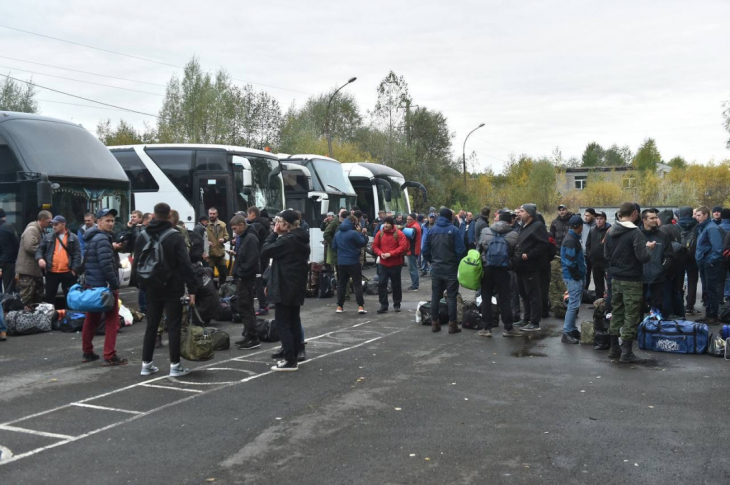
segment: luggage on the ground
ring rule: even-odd
[[[722,325],[721,332],[721,337],[725,339],[730,338],[730,325]]]
[[[475,310],[469,309],[464,313],[464,319],[462,323],[462,327],[466,329],[480,330],[484,328],[484,325],[482,321],[482,315]]]
[[[580,325],[580,344],[594,345],[595,334],[594,321],[583,321]]]
[[[306,297],[316,297],[318,293],[319,283],[319,275],[322,269],[322,264],[314,262],[311,262],[309,267],[308,274],[306,294]]]
[[[259,340],[266,342],[276,342],[280,341],[280,339],[275,319],[266,319],[256,318],[256,332]]]
[[[730,323],[730,301],[729,301],[722,304],[719,309],[719,313],[718,318],[721,322],[726,323]]]
[[[59,322],[59,330],[63,332],[78,332],[82,331],[84,320],[85,322],[86,315],[85,313],[75,312],[67,312],[63,318]]]
[[[69,290],[67,297],[67,309],[81,312],[100,313],[105,313],[111,311],[114,306],[115,297],[109,288],[103,287],[85,289],[79,284],[75,284]]]
[[[206,330],[210,333],[212,340],[213,347],[214,351],[223,350],[228,350],[230,347],[230,336],[228,333],[218,329],[214,327],[206,327]]]
[[[216,318],[220,305],[220,297],[218,292],[215,287],[214,277],[214,273],[213,269],[200,266],[196,266],[194,269],[198,286],[196,293],[196,301],[194,317],[199,320],[196,324],[203,325],[208,323]],[[233,290],[235,295],[235,284],[233,284]],[[224,287],[230,285],[226,284]]]
[[[236,290],[235,283],[231,282],[222,285],[219,290],[219,294],[221,298],[228,298],[233,296],[236,294]]]
[[[227,297],[225,298],[221,298],[219,305],[218,313],[217,318],[218,321],[232,321],[233,315],[233,306],[236,301],[234,297]]]
[[[593,339],[594,350],[608,350],[610,347],[610,336],[608,332],[610,324],[610,320],[606,318],[605,306],[606,298],[598,298],[593,303],[595,308],[593,316],[594,340]]]
[[[726,346],[727,344],[726,339],[723,338],[721,334],[716,335],[711,333],[708,346],[708,354],[715,357],[724,357],[726,352]]]
[[[559,258],[554,258],[550,263],[551,278],[550,280],[548,292],[548,299],[555,318],[564,318],[567,308],[564,302],[564,296],[567,289],[563,279],[561,263]]]
[[[445,291],[444,296],[440,301],[439,308],[439,319],[443,325],[443,323],[449,323],[448,306],[447,297]],[[460,293],[457,293],[456,297],[457,317],[457,323],[463,323],[464,313],[464,301]]]
[[[182,358],[192,361],[201,361],[208,360],[214,357],[214,349],[212,336],[213,332],[208,331],[206,328],[192,324],[192,312],[188,311],[186,316],[183,321],[184,323],[181,333],[180,354]]]
[[[639,326],[638,341],[640,349],[663,352],[690,354],[704,354],[707,350],[709,339],[709,329],[707,325],[684,320],[660,320],[652,319],[649,315]]]
[[[431,316],[431,301],[420,301],[417,307],[416,316],[416,323],[419,323],[423,325],[431,325],[432,321]]]
[[[595,291],[583,289],[582,298],[582,304],[593,304],[594,302],[597,298]]]
[[[369,295],[379,295],[379,283],[377,279],[374,280],[366,281],[363,286],[364,292]],[[390,279],[387,284],[387,290],[388,294],[392,294],[392,284]]]
[[[330,298],[334,296],[334,290],[336,286],[335,280],[335,276],[333,271],[325,271],[324,266],[322,270],[319,274],[318,281],[318,290],[317,297],[321,299],[326,298]]]
[[[47,332],[51,331],[54,317],[54,313],[33,312],[19,311],[12,311],[5,315],[5,322],[7,329],[7,334],[11,336],[24,335]]]
[[[7,294],[0,294],[0,300],[2,303],[2,311],[6,314],[12,311],[20,311],[24,310],[24,305],[22,301],[17,293]]]
[[[477,290],[481,285],[481,281],[483,273],[482,263],[480,254],[477,250],[471,249],[461,261],[458,268],[458,278],[460,286],[473,290]]]

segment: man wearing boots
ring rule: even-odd
[[[643,265],[650,260],[650,251],[654,250],[656,242],[648,242],[639,229],[632,221],[637,219],[637,210],[634,204],[627,202],[622,204],[619,210],[619,220],[607,233],[604,252],[609,264],[609,273],[612,279],[612,317],[609,331],[611,342],[609,357],[613,359],[620,357],[620,362],[629,363],[643,361],[632,352],[633,342],[636,338],[641,312]],[[619,334],[622,340],[619,347]]]

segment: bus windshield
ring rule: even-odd
[[[394,177],[379,177],[386,180],[391,185],[391,201],[386,201],[383,193],[383,189],[379,186],[378,187],[379,206],[386,211],[391,211],[395,215],[401,214],[406,216],[408,208],[401,185],[406,179]]]
[[[243,190],[243,169],[239,166],[235,166],[235,178],[238,210],[244,210],[243,207],[255,206],[261,209],[266,209],[271,216],[283,210],[282,199],[283,184],[278,161],[262,157],[246,155],[251,165],[251,173],[252,187],[247,191]]]
[[[112,208],[118,211],[117,222],[115,226],[115,231],[126,228],[126,223],[129,219],[130,195],[128,184],[97,181],[74,181],[57,178],[53,180],[61,186],[54,190],[52,196],[52,215],[62,215],[67,221],[67,227],[75,233],[83,223],[84,215],[88,212],[94,213],[102,208]]]
[[[315,178],[315,190],[326,192],[338,191],[348,195],[354,196],[355,192],[340,163],[332,160],[314,159],[312,162],[317,175]]]

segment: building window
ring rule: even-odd
[[[636,177],[633,175],[628,175],[623,177],[622,182],[622,187],[625,189],[632,189],[636,188]]]
[[[575,176],[574,181],[575,187],[576,189],[581,190],[585,189],[587,182],[587,176]]]

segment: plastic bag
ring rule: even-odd
[[[119,307],[119,311],[120,321],[124,326],[131,326],[134,322],[134,318],[131,311],[127,307],[123,306],[120,299]]]

